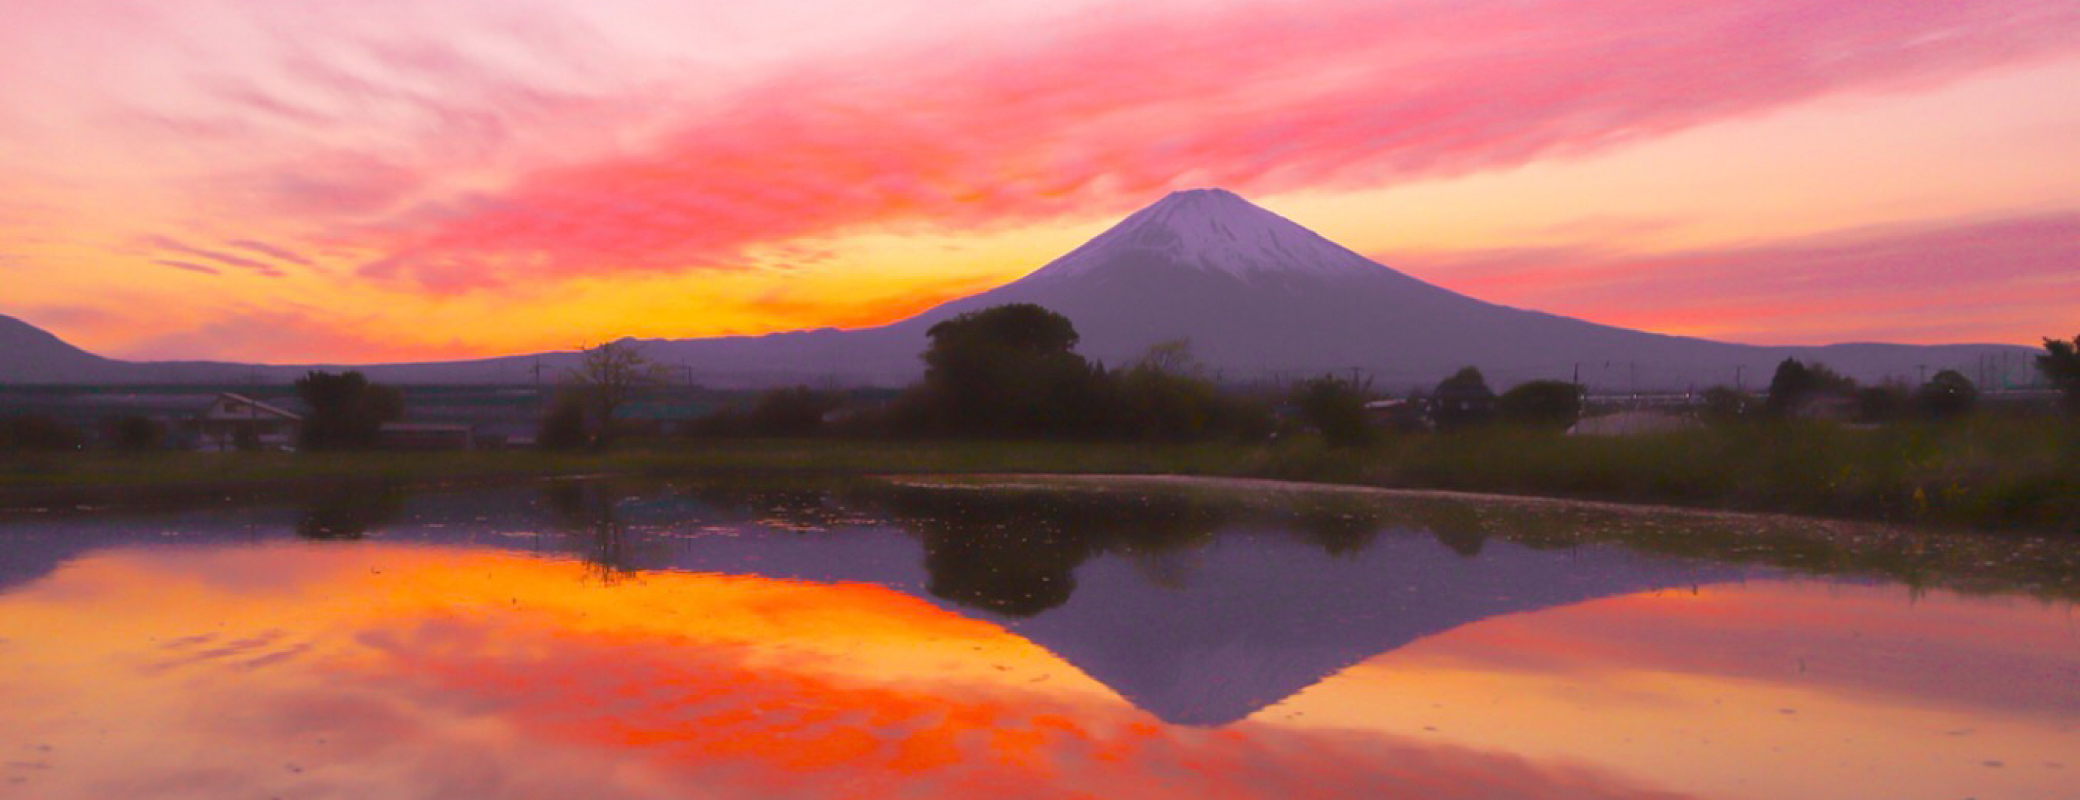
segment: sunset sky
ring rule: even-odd
[[[2080,323],[2080,12],[2072,0],[1567,0],[1150,0],[1129,4],[1074,0],[769,0],[753,4],[672,0],[13,0],[0,9],[0,309],[102,354],[138,358],[382,361],[565,349],[616,336],[675,337],[878,324],[1025,274],[1171,189],[1224,186],[1389,266],[1483,299],[1657,331],[1761,343],[1859,341],[2032,343]]]

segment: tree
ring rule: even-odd
[[[1325,442],[1335,446],[1358,446],[1372,441],[1374,433],[1365,416],[1366,393],[1354,383],[1325,375],[1305,382],[1295,388],[1293,401],[1302,420],[1319,433]]]
[[[928,367],[920,390],[923,413],[915,421],[939,432],[982,436],[1089,435],[1107,428],[1104,370],[1072,351],[1079,338],[1068,318],[1034,304],[1010,304],[969,312],[935,324],[926,332],[931,342],[922,357]]]
[[[1498,400],[1498,410],[1504,419],[1529,426],[1564,430],[1579,420],[1582,407],[1582,390],[1579,385],[1557,380],[1537,380],[1520,384],[1504,393]]]
[[[1260,436],[1267,434],[1272,424],[1266,406],[1226,392],[1206,376],[1206,370],[1192,357],[1189,340],[1174,340],[1154,345],[1128,369],[1111,374],[1110,396],[1119,432],[1133,438],[1176,440],[1203,439],[1219,435]]]
[[[337,374],[312,370],[295,382],[295,390],[309,410],[300,432],[300,445],[307,450],[329,450],[373,447],[378,441],[381,425],[401,418],[403,411],[402,395],[395,388],[370,383],[362,373],[354,371]]]
[[[2071,342],[2048,338],[2044,339],[2045,353],[2037,356],[2034,361],[2038,369],[2062,394],[2068,411],[2080,415],[2080,335],[2075,335]]]
[[[592,413],[594,424],[592,439],[597,443],[612,437],[616,415],[623,407],[645,390],[665,383],[668,377],[666,366],[650,361],[633,340],[623,339],[583,349],[578,367],[569,374],[569,381],[575,386],[575,394]]]
[[[1853,392],[1857,386],[1853,380],[1817,363],[1809,365],[1788,357],[1780,363],[1772,378],[1765,407],[1772,416],[1787,416],[1797,411],[1800,406],[1813,397],[1829,395],[1845,395]]]
[[[829,393],[815,390],[805,386],[776,389],[762,393],[748,415],[747,426],[750,432],[760,436],[779,437],[803,437],[821,435],[825,430],[824,416],[838,406],[836,397]]]
[[[1439,428],[1450,429],[1485,423],[1493,418],[1495,411],[1495,395],[1486,383],[1483,375],[1476,367],[1467,366],[1438,384],[1431,397],[1432,418]]]
[[[1945,369],[1939,372],[1918,390],[1915,399],[1925,414],[1937,419],[1948,419],[1961,416],[1969,412],[1975,403],[1978,393],[1974,384],[1958,371]]]
[[[587,429],[584,399],[574,392],[559,392],[551,407],[541,420],[537,429],[536,443],[538,448],[556,450],[576,450],[588,445],[592,439]]]

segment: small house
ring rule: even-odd
[[[303,416],[285,409],[238,393],[224,392],[213,397],[209,405],[190,421],[198,448],[208,450],[255,449],[287,449],[293,447]]]

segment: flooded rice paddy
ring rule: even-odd
[[[568,482],[420,494],[347,489],[292,503],[149,511],[57,511],[0,518],[0,798],[554,798],[777,797],[2072,798],[2080,795],[2080,543],[1924,533],[1801,521],[1204,483],[1037,481],[1013,482]]]

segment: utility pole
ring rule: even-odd
[[[1743,372],[1745,368],[1744,364],[1736,365],[1736,388],[1737,392],[1744,391]]]
[[[1919,364],[1917,367],[1919,371],[1921,385],[1925,385],[1927,381],[1927,364]]]

